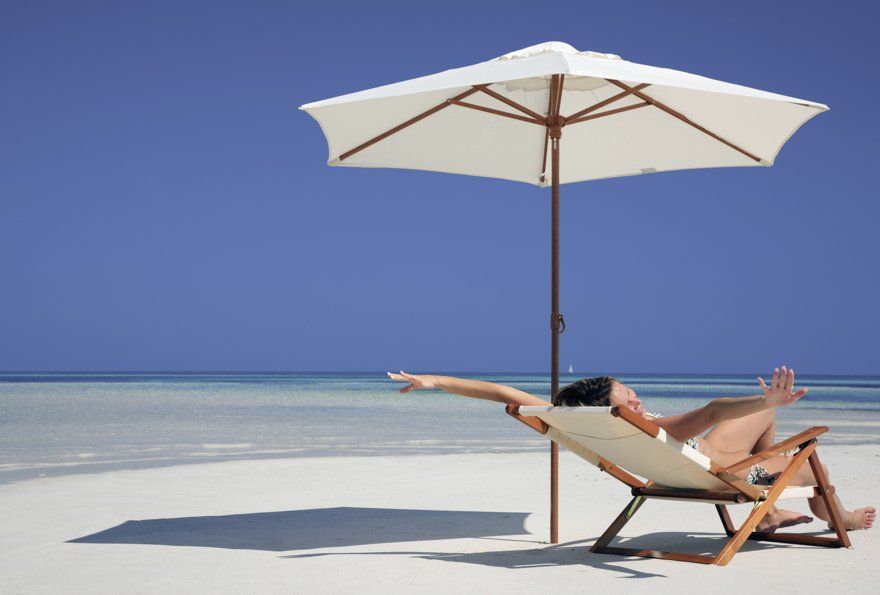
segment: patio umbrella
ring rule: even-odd
[[[303,105],[303,109],[318,122],[328,142],[330,166],[403,168],[500,178],[551,188],[551,396],[558,392],[558,335],[566,327],[559,309],[559,186],[566,183],[677,170],[716,167],[771,166],[783,144],[810,118],[828,109],[825,105],[723,82],[688,73],[629,62],[615,55],[579,50],[562,42],[548,42],[519,50],[477,64]],[[557,543],[558,452],[551,444],[551,542]]]

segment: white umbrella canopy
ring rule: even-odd
[[[559,184],[589,180],[684,169],[772,165],[783,144],[806,121],[829,108],[824,105],[677,71],[628,62],[614,55],[580,51],[562,42],[547,42],[470,66],[303,105],[303,109],[318,121],[329,143],[329,165],[414,169],[499,178],[546,186],[553,182],[545,150],[552,76],[563,74],[561,100],[557,99],[565,149],[560,152]],[[386,133],[413,119],[417,120],[385,137]]]
[[[772,165],[783,144],[810,118],[828,109],[825,105],[731,84],[683,72],[626,62],[615,55],[579,51],[562,42],[549,42],[519,50],[486,62],[300,106],[319,122],[329,145],[329,165],[417,169],[505,179],[551,187],[551,396],[558,392],[559,334],[566,328],[559,310],[559,186],[564,183],[685,169]],[[558,460],[556,444],[551,443],[551,543],[558,543]]]

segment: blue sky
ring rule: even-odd
[[[762,2],[545,2],[444,2],[6,2],[0,29],[0,370],[282,370],[543,371],[549,368],[549,191],[511,182],[423,172],[326,167],[326,144],[315,121],[295,108],[303,103],[480,61],[549,39],[828,104],[832,109],[805,125],[782,150],[773,168],[690,171],[563,186],[561,303],[569,328],[561,340],[563,366],[586,372],[763,372],[780,362],[812,374],[880,374],[877,340],[880,335],[876,179],[878,153],[876,3]]]

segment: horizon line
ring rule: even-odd
[[[290,370],[286,371],[276,370],[255,371],[233,370],[215,371],[195,370],[1,370],[0,376],[29,375],[41,376],[60,375],[125,375],[130,376],[215,375],[219,376],[266,375],[385,375],[388,370]],[[751,373],[741,372],[687,372],[620,371],[607,374],[597,373],[593,375],[644,376],[730,376],[745,377],[758,376]],[[487,376],[500,375],[523,376],[550,376],[550,371],[481,371],[445,370],[431,374],[438,375],[472,375]],[[816,373],[812,374],[799,374],[802,377],[880,378],[880,374],[826,373]],[[580,372],[561,371],[559,376],[582,376]]]

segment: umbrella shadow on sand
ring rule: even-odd
[[[142,544],[278,551],[305,550],[398,542],[486,537],[491,536],[518,536],[529,534],[523,524],[530,513],[337,507],[331,508],[267,512],[233,515],[169,518],[127,521],[117,526],[83,537],[72,539],[68,543]]]
[[[631,565],[649,562],[647,558],[617,556],[590,552],[589,548],[597,538],[591,538],[532,549],[521,549],[486,551],[466,553],[415,551],[337,552],[295,554],[283,557],[297,559],[327,556],[402,555],[429,560],[474,564],[512,569],[522,569],[561,566],[583,566],[622,574],[624,578],[664,578],[668,575],[640,570]],[[629,548],[670,550],[698,554],[717,553],[728,538],[722,534],[710,533],[657,532],[632,538],[615,539],[612,545]],[[810,547],[791,544],[772,544],[764,542],[748,541],[739,552],[759,551],[769,549]],[[688,564],[683,562],[662,561],[661,564]]]

